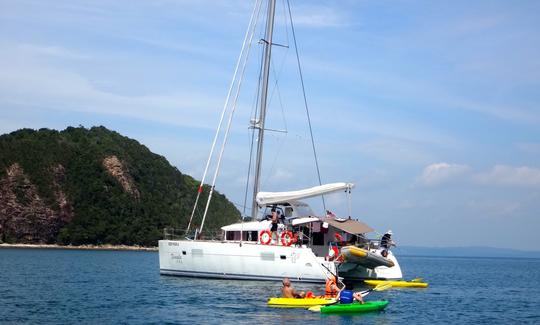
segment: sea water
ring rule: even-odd
[[[323,315],[303,309],[288,309],[270,308],[266,306],[266,298],[280,294],[280,282],[218,280],[160,276],[157,252],[17,249],[0,249],[0,323],[103,324],[132,323],[223,324],[310,324],[314,323],[337,324],[422,324],[445,323],[458,324],[481,323],[489,324],[528,323],[540,324],[540,259],[486,258],[398,257],[406,278],[422,277],[431,285],[426,289],[396,289],[371,293],[365,300],[388,299],[390,303],[385,311],[356,315]],[[324,291],[323,285],[307,284],[293,284],[299,290],[311,290],[318,294]],[[354,289],[363,289],[361,285]]]

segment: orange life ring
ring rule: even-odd
[[[294,238],[293,233],[290,231],[285,231],[281,236],[281,242],[283,246],[289,246],[293,244]]]
[[[260,232],[260,234],[259,239],[261,244],[266,245],[267,245],[271,242],[272,238],[272,235],[270,230],[267,229]]]

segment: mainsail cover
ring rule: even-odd
[[[281,192],[259,192],[256,197],[256,200],[259,206],[264,206],[269,204],[284,203],[308,198],[322,195],[333,192],[351,189],[355,186],[353,183],[338,182],[340,183],[336,183],[326,184],[306,189],[299,190],[295,191]]]

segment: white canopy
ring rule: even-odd
[[[304,217],[302,218],[297,218],[292,220],[292,225],[294,226],[302,224],[310,223],[313,222],[320,221],[320,219],[315,217]]]
[[[355,184],[351,183],[339,182],[341,183],[332,183],[301,190],[284,192],[259,192],[256,197],[256,200],[259,206],[262,206],[270,204],[281,203],[308,198],[334,192],[353,188]]]
[[[227,231],[258,231],[266,229],[270,229],[270,225],[271,221],[265,220],[261,221],[255,221],[242,223],[238,223],[225,226],[221,227],[222,230]]]

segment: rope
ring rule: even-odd
[[[214,138],[212,144],[208,159],[205,168],[202,179],[199,186],[197,190],[197,194],[193,209],[190,218],[186,232],[188,232],[190,228],[195,212],[197,208],[200,196],[203,191],[203,186],[209,167],[211,161],[213,156],[216,143],[221,130],[221,128],[225,114],[227,110],[230,97],[236,78],[237,74],[244,51],[253,20],[257,8],[260,4],[260,1],[257,1],[254,7],[248,26],[244,39],[240,55],[238,58],[237,62],[233,76],[227,95],[225,102]]]
[[[221,164],[224,150],[227,143],[229,133],[233,117],[235,112],[240,91],[249,55],[252,43],[253,35],[255,34],[255,30],[258,19],[252,24],[254,16],[256,17],[257,8],[262,1],[257,1],[250,20],[250,24],[248,26],[248,30],[246,33],[246,38],[244,41],[249,37],[249,41],[247,45],[246,55],[244,56],[244,60],[240,77],[238,81],[235,95],[229,116],[225,132],[223,141],[218,158],[218,159],[209,194],[203,216],[199,233],[202,233],[203,227],[204,229],[204,224],[207,214],[214,190],[215,190],[215,185]],[[244,51],[244,45],[242,48],[241,57]],[[228,96],[227,101],[228,103],[229,97]]]
[[[320,172],[316,150],[314,140],[312,128],[310,115],[308,106],[304,83],[302,70],[300,61],[297,43],[295,33],[290,4],[290,0],[287,0],[287,3],[290,20],[293,39],[295,47],[295,51],[296,55],[298,68],[300,77],[303,95],[304,103],[306,111],[308,122],[311,139],[312,147],[313,152],[316,166],[319,185],[322,185],[321,177]],[[325,202],[324,195],[321,195],[323,206],[324,211],[326,211],[326,207]]]

